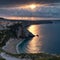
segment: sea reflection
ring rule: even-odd
[[[40,33],[41,33],[40,25],[32,25],[28,27],[28,30],[34,34],[35,35],[39,34]]]
[[[27,46],[29,53],[35,53],[42,52],[41,49],[42,43],[41,39],[42,37],[40,27],[40,25],[36,26],[38,25],[32,25],[27,29],[35,35],[40,35],[38,37],[36,36],[31,40],[29,41]],[[30,47],[31,47],[31,48],[30,49]]]

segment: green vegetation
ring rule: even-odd
[[[14,24],[10,26],[5,26],[8,28],[5,30],[1,30],[0,33],[0,47],[4,46],[9,39],[10,38],[17,38],[17,31],[19,26],[21,26],[21,23],[16,23],[18,24]]]
[[[9,35],[9,34],[7,30],[4,30],[0,31],[0,47],[4,46],[5,44],[8,40],[10,36]]]
[[[54,57],[50,58],[38,58],[35,60],[60,60],[60,58]]]
[[[29,54],[25,53],[27,54],[16,54],[6,53],[8,54],[15,57],[19,58],[20,57],[22,59],[27,58],[25,59],[37,60],[60,60],[60,57],[50,55],[50,57],[48,53],[47,55],[43,53],[31,54],[33,53]]]
[[[5,60],[7,59],[1,58],[0,59],[1,60]]]
[[[29,53],[31,54],[27,53],[15,54],[13,54],[6,52],[2,49],[0,49],[1,52],[5,52],[5,53],[14,57],[21,58],[19,59],[24,59],[25,57],[25,59],[38,60],[60,60],[60,56],[58,55],[54,55],[43,53]]]

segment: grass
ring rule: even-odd
[[[43,53],[32,53],[28,54],[28,53],[17,54],[13,54],[6,52],[2,49],[0,47],[0,52],[5,52],[5,53],[14,57],[20,58],[19,57],[21,58],[19,59],[25,59],[23,58],[34,60],[60,60],[60,55],[58,58],[58,55],[54,56],[49,54]]]
[[[1,60],[5,60],[7,59],[1,58],[0,59]]]

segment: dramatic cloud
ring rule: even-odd
[[[3,17],[8,16],[6,17],[11,16],[19,17],[22,16],[27,16],[32,17],[30,16],[39,17],[51,17],[60,18],[60,3],[57,2],[60,2],[60,0],[0,0],[0,17]],[[36,11],[33,11],[29,10],[33,8],[27,9],[22,9],[20,5],[23,4],[34,3],[32,2],[41,3],[51,3],[47,6],[43,5],[45,6],[40,6],[35,9],[37,10],[33,9]],[[52,2],[53,4],[51,4]],[[53,2],[54,2],[55,3],[53,3]],[[18,5],[20,6],[17,6]],[[24,6],[25,6],[25,5],[24,4]]]
[[[57,18],[60,17],[60,5],[58,6],[45,6],[37,7],[35,11],[32,11],[27,9],[23,9],[13,8],[14,9],[10,8],[6,8],[2,9],[1,7],[0,11],[0,16],[14,16],[17,17],[24,16],[28,17],[26,16],[31,17],[53,17]]]
[[[32,2],[39,3],[53,3],[60,2],[60,0],[0,0],[0,7],[3,6],[13,6],[19,4],[24,4]]]

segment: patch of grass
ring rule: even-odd
[[[5,51],[0,47],[0,53]]]
[[[15,57],[19,58],[20,56],[21,59],[25,58],[33,60],[60,60],[60,56],[57,55],[55,56],[49,54],[43,53],[33,53],[35,54],[32,53],[28,54],[28,53],[16,54],[9,53],[0,48],[0,52],[4,52],[9,55]],[[0,58],[0,60],[1,60],[1,59]]]
[[[0,59],[1,60],[5,60],[7,59],[1,58]]]

